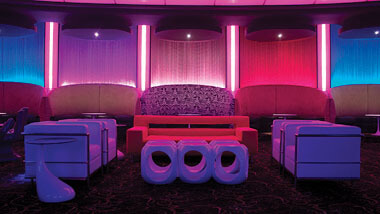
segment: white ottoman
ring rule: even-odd
[[[203,183],[208,181],[211,177],[213,168],[212,157],[213,157],[210,145],[206,141],[202,140],[182,140],[177,143],[178,155],[178,170],[180,179],[184,182],[191,183]],[[191,151],[196,151],[202,154],[202,159],[198,165],[194,166],[189,166],[185,164],[184,158],[186,154]]]
[[[214,159],[213,157],[214,163],[213,177],[218,183],[227,184],[239,184],[243,182],[247,179],[248,175],[249,158],[248,151],[246,146],[236,141],[232,140],[215,140],[210,143],[213,149]],[[222,164],[221,159],[223,152],[232,152],[235,156],[235,160],[231,165],[227,167],[223,167]]]
[[[176,179],[177,175],[177,152],[176,143],[173,141],[168,141],[161,140],[159,141],[148,141],[144,146],[141,152],[141,175],[145,181],[151,184],[168,184],[172,182]],[[155,164],[152,158],[152,152],[163,152],[170,157],[171,162],[168,166],[162,167]]]

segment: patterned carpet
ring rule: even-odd
[[[183,183],[177,179],[173,184],[157,186],[145,183],[141,178],[139,164],[127,159],[122,161],[112,161],[109,172],[103,175],[97,173],[91,179],[91,184],[89,190],[85,182],[77,181],[66,182],[76,190],[76,197],[71,201],[58,204],[49,204],[41,203],[38,199],[35,186],[29,182],[25,182],[19,174],[23,174],[24,168],[22,160],[8,163],[0,163],[0,213],[114,213],[118,212],[127,213],[262,213],[380,213],[380,139],[367,137],[363,140],[361,154],[361,181],[300,181],[296,189],[290,175],[283,177],[279,175],[278,165],[271,162],[271,151],[270,138],[261,136],[259,154],[255,156],[253,162],[250,166],[248,179],[245,183],[238,185],[221,185],[212,180],[206,183],[198,185]],[[16,153],[23,154],[23,142],[18,142],[14,146]],[[121,138],[118,147],[124,152],[125,146]]]

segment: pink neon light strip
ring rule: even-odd
[[[53,66],[54,42],[54,24],[55,23],[51,22],[49,24],[49,71],[49,89],[51,90],[53,87]]]
[[[141,90],[144,91],[145,91],[146,87],[146,52],[147,34],[147,27],[146,25],[142,25],[141,30],[142,31],[141,34]]]
[[[236,78],[235,80],[236,70],[236,61],[235,63],[236,57],[236,51],[235,46],[236,38],[235,36],[236,32],[235,27],[233,24],[231,27],[230,33],[231,31],[231,42],[230,40],[231,48],[231,91],[235,91],[235,84]]]
[[[330,59],[330,53],[329,26],[328,24],[320,24],[322,25],[318,25],[318,41],[319,61],[319,67],[318,71],[319,75],[319,87],[322,91],[326,91],[329,87],[330,88],[329,84],[330,76],[330,65],[329,67]]]

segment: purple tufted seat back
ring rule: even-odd
[[[147,89],[142,95],[141,100],[141,113],[144,115],[167,115],[190,114],[196,114],[214,116],[230,116],[234,115],[234,97],[228,89],[211,86],[199,85],[164,85],[162,86],[158,86]]]

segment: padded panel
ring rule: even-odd
[[[252,117],[265,116],[272,116],[275,111],[276,91],[274,85],[260,85],[256,86],[251,86],[242,88],[237,92],[236,97],[237,107],[240,115],[244,115]]]
[[[52,112],[52,116],[67,115],[79,115],[86,112],[100,112],[99,93],[99,85],[95,84],[84,84],[82,85],[72,85],[60,87],[52,91],[49,95],[49,100]]]
[[[380,112],[380,84],[370,84],[368,85],[367,86],[368,96],[368,100],[367,113],[370,114],[379,114]]]
[[[0,93],[3,93],[3,97],[1,100],[3,104],[3,111],[9,114],[15,114],[23,107],[29,107],[28,114],[35,116],[39,116],[39,110],[41,99],[44,94],[44,88],[38,85],[31,84],[25,83],[9,82],[5,82],[1,84],[4,86],[2,91],[0,87]]]
[[[289,113],[296,114],[301,117],[313,117],[324,118],[326,109],[328,104],[328,96],[323,92],[317,89],[309,87],[299,86],[278,85],[276,88],[276,113]]]
[[[367,85],[363,84],[361,85],[347,85],[343,86],[335,87],[331,89],[331,94],[334,100],[336,112],[336,117],[349,116],[364,116],[367,112],[368,106],[368,102]],[[375,112],[378,113],[380,112]]]
[[[134,115],[135,113],[136,104],[138,99],[138,94],[136,88],[121,85],[102,84],[100,87],[100,97],[99,95],[100,103],[100,112],[104,112],[110,115]]]

